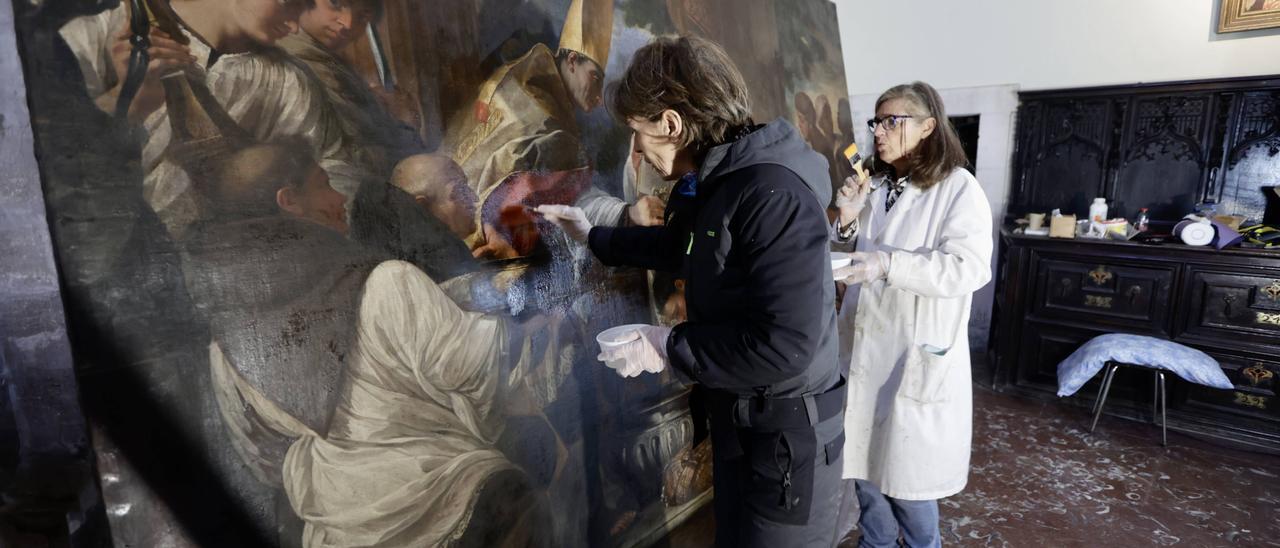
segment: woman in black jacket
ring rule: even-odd
[[[837,365],[836,332],[825,207],[831,199],[827,164],[785,119],[758,126],[752,123],[745,82],[723,49],[704,38],[659,38],[637,51],[622,79],[610,89],[611,110],[634,131],[635,151],[668,180],[677,180],[662,227],[592,227],[578,208],[542,205],[538,211],[589,247],[602,263],[678,272],[686,281],[688,321],[672,328],[646,325],[638,338],[600,357],[612,363],[627,363],[618,370],[625,376],[659,371],[668,364],[678,378],[693,385],[711,420],[718,546],[832,546],[841,472],[843,385]]]

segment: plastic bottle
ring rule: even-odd
[[[1107,220],[1108,210],[1108,206],[1104,197],[1096,197],[1089,208],[1089,218],[1091,223],[1091,227],[1098,233],[1102,232],[1101,224]]]
[[[1134,228],[1141,233],[1147,230],[1149,222],[1148,208],[1141,208],[1134,223]]]

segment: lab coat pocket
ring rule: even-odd
[[[950,366],[945,358],[946,350],[926,345],[913,345],[909,351],[904,366],[902,381],[897,395],[923,404],[947,402],[948,394],[945,385],[950,372]]]
[[[947,357],[950,352],[965,352],[963,344],[959,350],[956,344],[967,323],[968,310],[967,299],[917,298],[914,304],[913,341],[907,351],[901,385],[898,392],[899,396],[922,403],[939,403],[947,400],[946,379],[950,375],[954,360]]]

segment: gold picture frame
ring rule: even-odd
[[[1217,33],[1235,32],[1280,27],[1280,0],[1221,0]]]

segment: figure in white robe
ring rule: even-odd
[[[278,469],[292,509],[306,522],[303,543],[307,547],[348,546],[446,546],[464,535],[477,492],[488,478],[516,467],[493,446],[503,427],[496,400],[499,394],[520,380],[519,369],[502,378],[508,324],[496,317],[462,311],[420,270],[405,262],[387,261],[374,268],[363,285],[353,348],[347,357],[345,375],[326,436],[317,433],[262,394],[228,361],[216,340],[210,347],[211,366],[221,412],[242,457],[258,460],[255,430],[263,428],[294,440]],[[278,463],[259,461],[254,469],[272,470]]]
[[[346,238],[342,196],[331,188],[323,171],[305,161],[305,144],[252,146],[229,158],[207,205],[218,219],[193,225],[183,242],[185,275],[199,314],[207,319],[211,335],[210,370],[217,411],[241,467],[226,474],[264,533],[276,528],[284,545],[327,546],[427,546],[486,543],[493,534],[528,538],[539,530],[526,517],[546,507],[532,502],[539,496],[510,459],[495,446],[505,421],[502,399],[512,388],[524,388],[525,370],[535,353],[523,333],[557,334],[558,321],[536,329],[495,316],[463,311],[420,269],[402,261],[387,261]],[[273,500],[289,503],[262,511]]]

